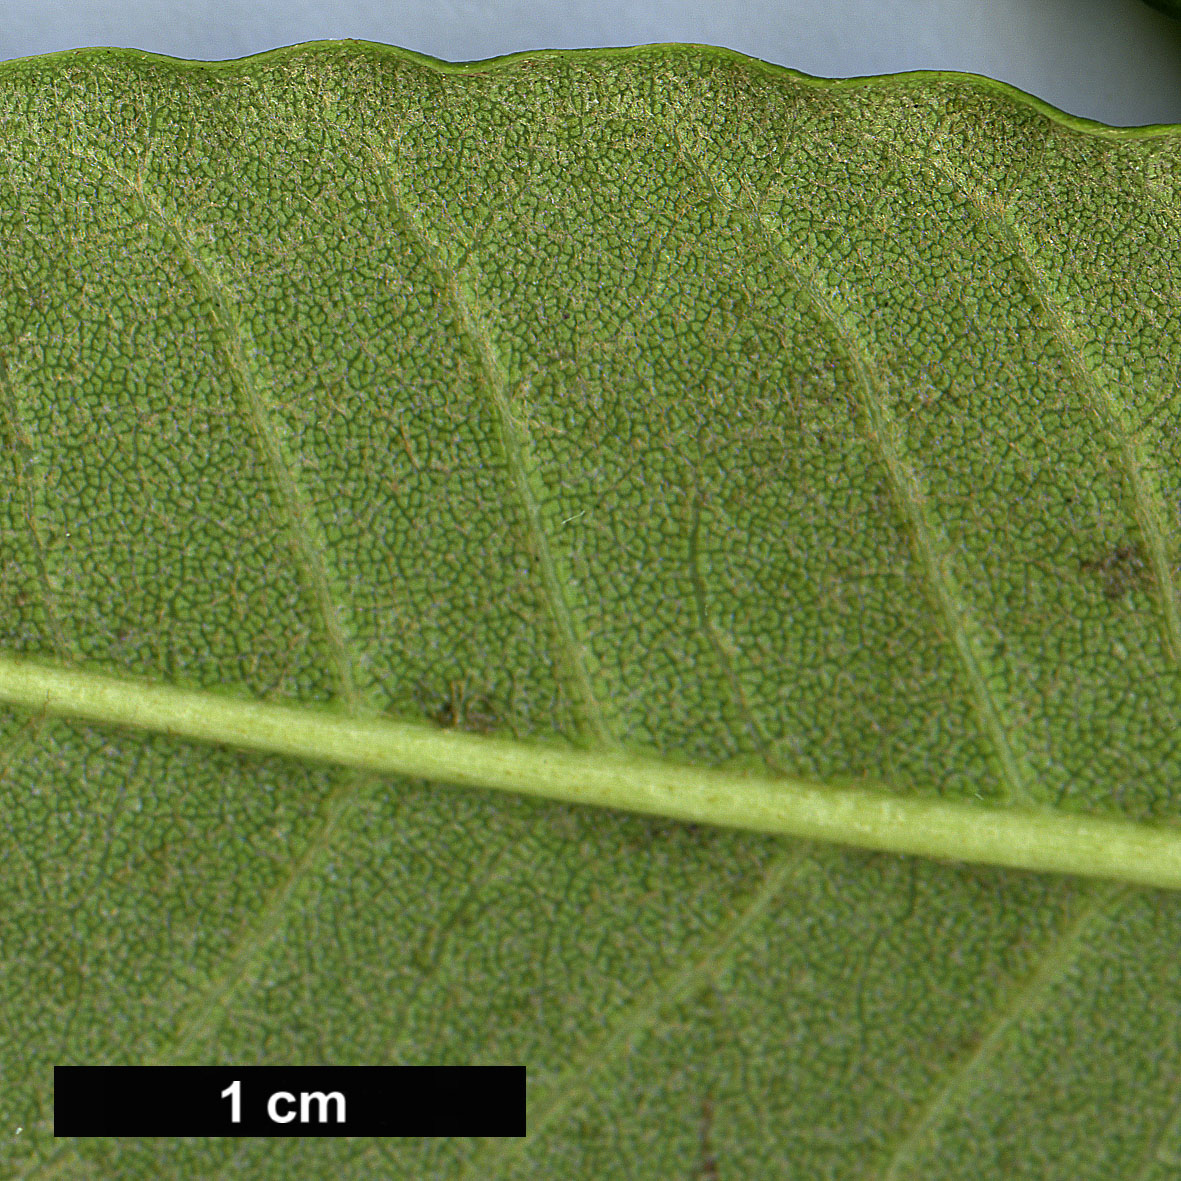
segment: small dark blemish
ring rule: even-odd
[[[445,729],[454,729],[483,734],[492,733],[501,727],[501,718],[493,702],[486,695],[469,691],[463,683],[454,681],[449,684],[447,696],[428,710],[426,716],[437,725]]]
[[[700,1156],[698,1170],[699,1181],[718,1181],[719,1175],[717,1157],[713,1150],[711,1142],[714,1114],[714,1106],[712,1097],[708,1092],[702,1098],[699,1128],[699,1138]]]
[[[1139,543],[1124,543],[1105,552],[1101,557],[1082,561],[1079,566],[1082,571],[1094,574],[1102,580],[1104,596],[1109,600],[1119,599],[1141,586],[1150,578],[1150,568],[1148,560]]]

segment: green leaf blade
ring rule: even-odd
[[[584,760],[696,764],[709,782],[874,782],[917,815],[926,807],[1175,831],[1181,771],[1178,583],[1179,129],[1120,131],[1069,119],[990,81],[942,74],[825,85],[718,51],[677,48],[529,57],[452,69],[380,47],[341,43],[209,66],[103,51],[9,64],[0,73],[0,406],[0,650],[13,662],[283,708],[419,727],[458,749],[472,729],[521,751],[577,747]],[[5,1102],[14,1160],[32,1176],[335,1172],[465,1176],[677,1175],[986,1176],[1153,1176],[1178,1153],[1175,1084],[1151,1064],[1176,1028],[1176,897],[1063,879],[927,863],[472,792],[45,716],[29,701],[7,719],[0,780],[9,818],[3,931],[19,966],[3,987]],[[522,1144],[376,1147],[63,1145],[48,1140],[47,1066],[63,1060],[527,1061],[531,1069],[531,1138]]]

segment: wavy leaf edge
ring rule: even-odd
[[[807,86],[835,91],[868,87],[922,86],[935,81],[971,82],[1004,99],[1024,105],[1073,130],[1117,138],[1139,138],[1181,132],[1181,122],[1118,126],[1070,113],[1017,86],[975,72],[951,70],[917,70],[836,78],[818,76],[721,46],[689,42],[665,42],[581,49],[534,49],[457,63],[387,43],[345,38],[311,40],[229,59],[187,59],[129,47],[85,47],[0,61],[0,77],[31,65],[42,66],[107,59],[165,63],[180,71],[233,72],[249,64],[270,64],[311,51],[351,48],[425,66],[442,74],[475,75],[512,69],[528,62],[555,58],[575,62],[619,58],[673,56],[690,51],[703,58],[735,63]]]

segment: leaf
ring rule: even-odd
[[[1095,822],[1176,843],[1181,775],[1181,431],[1181,128],[1114,129],[1070,118],[998,82],[946,73],[827,83],[705,47],[546,53],[452,68],[383,46],[325,42],[229,63],[184,63],[132,51],[87,51],[5,64],[0,74],[0,464],[0,683],[11,702],[19,675],[106,696],[98,721],[67,694],[6,707],[2,745],[0,1131],[7,1174],[23,1177],[432,1177],[1169,1178],[1181,1163],[1181,898],[1127,884],[912,858],[478,790],[199,739],[166,720],[119,727],[112,702],[188,701],[250,719],[248,745],[268,718],[431,738],[442,751],[561,752],[579,765],[689,765],[708,782],[894,799],[911,830],[922,805],[1001,824],[1033,814],[1076,836]],[[524,1062],[530,1071],[530,1136],[522,1141],[52,1141],[53,1062],[321,1062]]]

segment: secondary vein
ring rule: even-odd
[[[213,304],[218,341],[241,408],[260,447],[286,518],[290,541],[321,620],[340,699],[352,712],[367,709],[357,684],[356,667],[331,588],[323,532],[294,474],[294,468],[267,406],[244,344],[247,334],[228,291],[208,267],[186,232],[164,212],[142,183],[124,179],[152,221],[176,244],[198,287]]]
[[[55,607],[55,595],[49,571],[47,549],[38,524],[38,508],[39,494],[43,489],[43,479],[32,458],[34,448],[29,439],[21,414],[15,386],[4,355],[0,353],[0,417],[11,438],[14,463],[20,466],[17,476],[18,487],[23,487],[26,501],[25,513],[32,542],[36,569],[41,588],[49,636],[56,656],[65,659],[69,650]],[[23,464],[20,458],[22,451],[25,455]]]
[[[1166,501],[1153,474],[1152,467],[1127,422],[1123,405],[1085,358],[1083,345],[1062,300],[1057,298],[1037,262],[1025,233],[1008,207],[997,198],[985,197],[942,158],[928,157],[931,164],[970,201],[982,223],[998,234],[1026,275],[1026,286],[1058,346],[1066,367],[1117,454],[1127,490],[1127,498],[1142,539],[1155,582],[1161,614],[1163,642],[1173,664],[1181,667],[1181,603],[1172,571],[1176,558],[1170,554],[1166,533]]]
[[[444,249],[427,231],[389,164],[374,153],[390,205],[436,276],[438,287],[453,308],[461,334],[478,361],[479,377],[493,408],[512,489],[522,510],[530,544],[536,557],[546,603],[559,644],[567,689],[573,697],[580,729],[590,743],[607,749],[617,743],[593,686],[589,658],[565,592],[568,579],[550,543],[541,505],[540,475],[526,425],[513,410],[511,379],[493,340],[487,317],[474,290],[448,261]]]
[[[602,1071],[625,1056],[640,1037],[655,1026],[662,1014],[697,995],[702,988],[726,969],[745,938],[749,937],[773,912],[773,905],[788,884],[815,865],[806,846],[794,846],[773,859],[759,885],[733,918],[690,960],[661,977],[635,997],[612,1023],[562,1072],[543,1099],[534,1102],[529,1113],[529,1137],[538,1138],[586,1093],[590,1084]],[[490,1176],[492,1168],[519,1157],[529,1145],[528,1139],[484,1140],[485,1150],[471,1157],[457,1180]]]
[[[299,485],[246,357],[245,333],[229,295],[204,264],[187,234],[170,220],[142,185],[116,172],[122,183],[139,199],[148,217],[174,240],[216,310],[219,344],[228,364],[242,410],[248,416],[287,515],[291,541],[322,622],[341,703],[351,715],[374,712],[356,685],[355,661],[331,593],[325,542],[318,522]],[[246,978],[284,924],[292,900],[320,860],[367,776],[356,771],[343,777],[325,801],[304,847],[225,955],[224,965],[181,1011],[168,1038],[158,1047],[152,1062],[182,1054]]]
[[[918,1175],[916,1157],[925,1139],[936,1130],[956,1099],[972,1085],[1001,1047],[1010,1031],[1047,1002],[1053,986],[1084,945],[1089,930],[1108,910],[1120,895],[1121,889],[1105,882],[1092,888],[1086,902],[1075,916],[1056,936],[1050,949],[1040,957],[1036,970],[1008,999],[977,1043],[947,1074],[924,1106],[917,1120],[898,1142],[883,1168],[880,1181],[896,1181],[901,1177]]]
[[[898,431],[869,353],[859,338],[850,313],[835,294],[822,291],[813,269],[793,257],[780,234],[773,232],[751,197],[747,197],[747,210],[722,196],[710,171],[671,129],[680,157],[699,174],[719,207],[745,221],[767,243],[777,264],[833,330],[854,371],[859,400],[868,423],[867,434],[886,471],[895,500],[908,524],[913,549],[934,605],[943,621],[958,661],[978,725],[1000,765],[1006,802],[1028,804],[1033,800],[1025,757],[1013,744],[1000,707],[995,700],[980,649],[980,630],[968,609],[944,548],[937,543],[937,530],[930,519],[926,500],[913,469],[906,461],[897,442]]]

